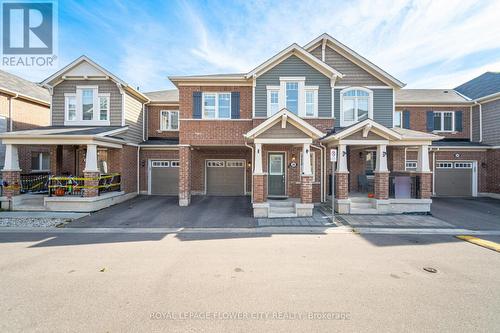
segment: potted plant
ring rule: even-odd
[[[374,198],[374,193],[368,193],[368,198]]]
[[[65,191],[64,188],[60,187],[58,187],[55,191],[55,195],[58,196],[63,196],[65,195]]]

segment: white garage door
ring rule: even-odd
[[[458,162],[452,161],[436,161],[435,180],[435,194],[438,196],[471,196],[475,195],[475,163],[472,161],[462,161]]]
[[[245,160],[206,160],[206,177],[207,195],[218,196],[238,196],[245,195]]]
[[[150,160],[149,177],[149,193],[153,195],[178,195],[179,181],[179,160]]]

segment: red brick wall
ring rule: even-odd
[[[140,171],[139,169],[140,175],[140,191],[148,191],[148,160],[153,159],[166,159],[179,160],[179,152],[176,150],[145,150],[141,149],[140,154]]]
[[[160,110],[179,110],[179,106],[163,106],[147,105],[148,115],[148,138],[154,137],[163,138],[179,138],[179,131],[160,131]]]
[[[487,170],[487,184],[486,188],[487,192],[496,193],[500,193],[500,149],[497,149],[488,151],[487,156],[486,168]],[[478,167],[484,170],[481,165]]]
[[[121,175],[121,190],[127,193],[137,192],[137,147],[125,145],[120,149],[109,149],[107,154],[108,162],[108,168],[109,172],[119,172]]]
[[[439,135],[448,138],[468,139],[470,136],[470,107],[427,107],[423,106],[413,107],[402,107],[396,106],[396,111],[410,110],[410,129],[425,132],[427,132],[426,119],[427,116],[426,111],[463,111],[463,131],[454,133],[436,133]]]

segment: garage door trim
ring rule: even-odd
[[[438,163],[446,163],[451,164],[452,167],[447,167],[443,169],[472,169],[472,196],[477,198],[478,192],[478,176],[477,161],[473,160],[436,160],[434,165],[433,182],[433,195],[436,195],[436,186],[435,178],[436,170],[442,168],[438,167]],[[463,163],[471,163],[473,167],[464,167]]]
[[[147,179],[148,187],[148,192],[147,190],[148,195],[151,195],[152,185],[151,187],[152,174],[153,162],[159,161],[162,162],[168,162],[168,166],[161,166],[159,167],[172,168],[179,168],[179,160],[174,158],[175,159],[166,159],[156,158],[154,159],[148,159],[148,166],[147,175],[148,181]]]
[[[207,195],[208,191],[207,184],[207,174],[208,162],[211,161],[223,161],[224,163],[222,167],[226,167],[226,162],[231,161],[239,161],[243,162],[243,164],[242,168],[244,169],[243,174],[243,195],[246,195],[248,191],[247,190],[247,179],[246,160],[244,159],[235,159],[213,158],[208,158],[210,159],[205,159],[204,186],[204,195]],[[219,166],[215,166],[213,167],[217,167]]]

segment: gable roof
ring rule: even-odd
[[[340,52],[347,58],[367,71],[371,74],[378,78],[382,81],[392,86],[401,88],[405,86],[405,84],[397,79],[356,52],[340,42],[328,34],[324,33],[304,46],[303,48],[309,52],[325,41],[331,47],[335,50]]]
[[[0,70],[0,90],[9,95],[18,95],[21,97],[46,105],[50,105],[50,95],[48,90],[33,82],[24,79],[20,77],[4,71]]]
[[[151,103],[178,103],[179,101],[179,91],[176,89],[172,89],[168,90],[163,90],[159,91],[145,92],[144,95],[145,95],[150,99]]]
[[[86,63],[104,74],[108,78],[115,82],[120,84],[126,90],[137,97],[146,101],[149,101],[148,97],[143,94],[130,86],[124,81],[119,78],[98,64],[88,57],[83,55],[78,58],[52,75],[40,83],[44,86],[52,87],[64,79],[64,74],[67,73],[81,64]],[[84,79],[91,79],[91,77],[80,76]]]
[[[477,99],[492,95],[500,92],[500,72],[487,72],[455,88],[455,90],[471,99]]]
[[[322,73],[329,77],[336,76],[342,78],[344,75],[311,54],[294,42],[293,44],[281,51],[258,66],[245,75],[246,78],[250,78],[254,76],[259,76],[263,74],[292,55],[296,56],[310,65]]]
[[[244,133],[244,137],[248,139],[253,139],[266,131],[277,123],[281,121],[285,121],[290,123],[314,139],[317,139],[322,137],[326,134],[321,131],[285,108],[284,108],[278,112],[245,134]]]
[[[395,98],[396,104],[405,105],[438,105],[463,104],[468,105],[472,103],[464,97],[462,95],[451,89],[400,89],[395,91]]]
[[[320,140],[326,142],[334,140],[340,140],[345,138],[357,132],[362,130],[367,132],[373,132],[389,140],[401,140],[401,135],[392,129],[390,129],[378,123],[371,119],[366,119],[362,121],[348,127],[344,128],[337,132],[331,133],[327,136]]]

